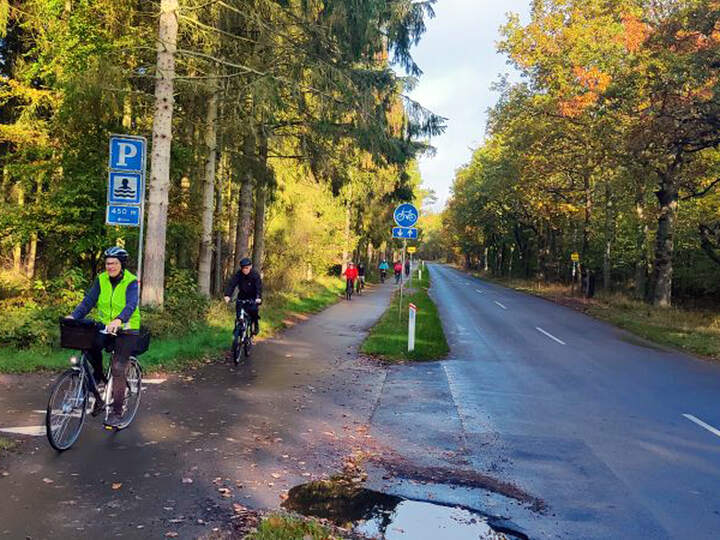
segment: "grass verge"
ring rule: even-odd
[[[720,359],[720,313],[710,310],[688,309],[680,307],[658,308],[619,293],[606,293],[601,291],[593,298],[587,299],[572,295],[569,286],[558,284],[544,284],[529,280],[491,278],[477,273],[477,276],[513,289],[539,296],[582,312],[594,317],[611,323],[649,341],[713,359]]]
[[[399,292],[394,294],[390,307],[370,332],[362,346],[361,352],[390,361],[406,360],[423,361],[439,359],[447,355],[449,349],[437,310],[428,293],[430,285],[429,272],[423,272],[423,279],[419,281],[416,276],[412,282],[413,292],[404,296],[400,317],[398,317],[399,301]],[[409,301],[417,306],[415,351],[407,352],[408,336],[408,306]]]
[[[293,517],[281,514],[271,514],[263,519],[259,525],[257,531],[246,536],[246,540],[339,540],[344,537],[335,534],[330,529],[311,519]]]
[[[152,340],[150,348],[142,357],[143,368],[148,372],[175,370],[201,362],[228,349],[234,324],[234,306],[229,307],[222,302],[214,302],[211,308],[205,324],[182,336],[157,339]],[[260,338],[267,338],[288,325],[295,317],[320,311],[340,298],[343,286],[338,279],[324,278],[316,281],[299,284],[294,291],[269,294],[261,310],[261,329]],[[71,351],[53,348],[40,348],[18,349],[0,346],[0,373],[20,373],[46,369],[56,370],[66,368]]]
[[[11,439],[10,439],[0,436],[0,453],[11,450],[12,449],[16,446],[16,442]]]

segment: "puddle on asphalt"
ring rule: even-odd
[[[320,481],[296,486],[289,491],[287,500],[282,504],[285,509],[309,516],[326,519],[370,538],[383,538],[387,540],[434,540],[445,538],[456,540],[505,540],[518,540],[526,537],[521,534],[515,534],[493,527],[486,516],[466,509],[407,499],[363,488],[339,476],[328,481]]]

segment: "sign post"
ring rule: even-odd
[[[415,345],[415,339],[416,317],[417,308],[414,304],[410,303],[409,306],[408,332],[408,352],[414,351]]]
[[[140,287],[142,275],[143,251],[145,184],[147,141],[144,137],[129,135],[112,134],[109,141],[108,186],[106,217],[106,224],[116,226],[128,226],[139,227],[137,259],[137,270],[138,286]]]
[[[580,259],[578,252],[574,251],[571,255],[572,266],[571,295],[575,295],[575,284],[578,264]]]
[[[419,217],[419,213],[416,207],[409,203],[404,203],[397,206],[393,214],[394,221],[399,226],[392,229],[392,238],[403,238],[402,264],[400,288],[400,297],[398,313],[398,320],[401,319],[403,297],[405,262],[407,247],[407,238],[417,239],[418,235],[418,230],[413,227],[417,222]]]

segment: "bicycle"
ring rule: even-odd
[[[384,283],[386,278],[387,271],[383,269],[383,270],[380,271],[380,277],[381,283]]]
[[[357,280],[356,281],[356,291],[355,291],[357,295],[361,295],[361,291],[364,289],[365,285],[365,276],[359,276]]]
[[[354,289],[354,280],[350,279],[346,279],[346,285],[345,294],[346,300],[351,301]]]
[[[61,347],[80,351],[80,356],[72,355],[70,361],[72,367],[61,374],[52,387],[46,411],[46,434],[51,447],[60,452],[69,449],[77,440],[84,424],[87,412],[94,409],[95,402],[100,396],[86,351],[92,348],[97,332],[108,333],[102,324],[88,320],[60,319],[61,337]],[[104,426],[110,430],[121,430],[126,428],[133,422],[139,407],[142,391],[142,368],[137,357],[146,351],[149,345],[149,334],[140,332],[134,354],[130,356],[126,370],[126,387],[121,424],[115,427]],[[104,392],[104,419],[106,423],[112,409],[112,393],[113,379],[110,361],[106,376],[107,383]]]
[[[235,365],[239,364],[242,355],[249,357],[252,344],[252,322],[248,313],[243,305],[256,305],[256,300],[240,300],[237,302],[241,305],[240,312],[236,316],[231,352],[233,361]]]

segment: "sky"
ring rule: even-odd
[[[413,58],[424,72],[410,97],[435,113],[448,118],[445,134],[430,140],[437,150],[435,157],[422,157],[419,162],[424,187],[435,191],[438,199],[435,209],[441,210],[449,196],[455,170],[470,160],[473,149],[480,145],[484,137],[487,111],[498,99],[498,94],[490,90],[491,84],[498,80],[500,74],[507,73],[513,75],[511,67],[506,64],[506,58],[496,52],[500,26],[505,23],[507,12],[519,13],[523,22],[529,18],[530,0],[438,0],[435,6],[436,17],[427,21],[427,31],[413,51]]]

